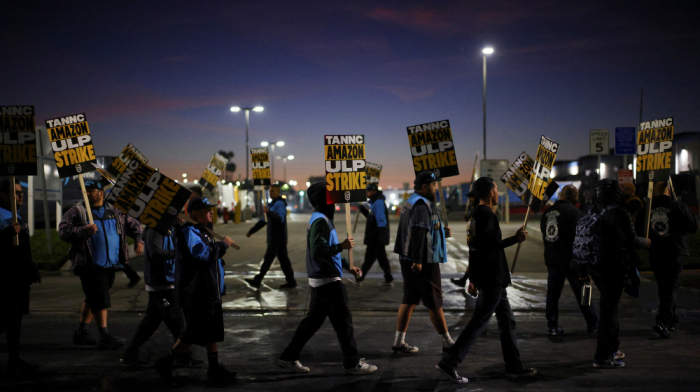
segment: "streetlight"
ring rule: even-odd
[[[487,55],[491,55],[495,50],[491,47],[487,47],[482,50],[483,55],[483,149],[484,159],[488,158],[487,157],[486,150],[486,102],[487,80]]]
[[[257,112],[261,112],[265,109],[261,106],[249,107],[240,107],[234,106],[230,108],[231,112],[240,112],[241,110],[245,111],[246,131],[246,186],[249,186],[249,163],[250,159],[249,154],[250,154],[249,141],[249,114],[251,110]]]
[[[281,159],[283,160],[284,174],[284,181],[286,184],[286,166],[287,160],[293,160],[294,158],[294,156],[293,155],[289,155],[285,157],[277,156],[276,159]]]
[[[184,172],[182,175],[183,178],[186,178],[187,176],[186,172],[185,174]]]
[[[270,147],[270,155],[272,158],[270,159],[271,163],[271,183],[274,184],[274,150],[275,146],[281,147],[285,145],[285,142],[281,141],[276,142],[274,143],[270,143],[266,141],[264,141],[260,143],[262,147]]]

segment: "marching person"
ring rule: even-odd
[[[494,311],[497,319],[503,357],[505,361],[506,376],[513,377],[530,376],[536,374],[536,369],[523,367],[517,345],[515,331],[515,320],[506,289],[511,282],[504,250],[505,248],[526,240],[527,232],[521,227],[514,236],[503,239],[498,220],[492,209],[498,199],[498,192],[492,178],[482,177],[475,181],[473,189],[479,199],[479,204],[474,210],[473,219],[475,235],[470,244],[470,277],[469,292],[475,287],[479,292],[473,316],[454,344],[443,357],[435,368],[456,383],[467,383],[468,379],[459,375],[455,369],[462,362],[473,345],[485,330]]]
[[[365,228],[364,244],[367,246],[364,261],[361,268],[362,275],[355,279],[354,285],[361,286],[364,279],[374,263],[377,259],[384,273],[384,280],[380,286],[393,287],[393,278],[390,265],[386,253],[385,246],[390,243],[390,230],[388,216],[388,209],[385,202],[386,199],[382,191],[379,190],[377,184],[372,183],[367,185],[367,197],[369,198],[370,210],[361,204],[357,207],[367,220]]]
[[[23,192],[18,180],[13,181],[6,179],[0,183],[0,252],[2,256],[0,263],[1,272],[0,277],[0,334],[4,331],[6,336],[9,361],[4,374],[9,377],[14,377],[30,371],[36,370],[38,366],[26,362],[20,358],[20,344],[22,316],[29,313],[30,285],[41,281],[38,269],[32,258],[30,244],[30,238],[27,226],[17,212],[17,223],[12,223],[11,196],[11,187],[15,187],[16,210],[20,209],[23,203]],[[14,245],[15,235],[19,240],[19,246]]]
[[[468,193],[469,211],[464,214],[464,220],[468,222],[472,217],[474,211],[478,203],[478,200],[473,190]],[[454,284],[461,287],[465,287],[469,276],[469,269],[468,265],[465,274],[460,278],[451,278],[450,281]]]
[[[275,257],[279,258],[280,266],[286,278],[286,283],[280,286],[281,289],[288,289],[295,288],[297,285],[292,267],[291,262],[288,256],[287,247],[288,236],[287,227],[287,205],[286,201],[280,194],[280,189],[279,185],[271,185],[269,191],[269,195],[272,200],[268,206],[263,207],[263,211],[266,215],[262,215],[260,220],[247,232],[246,237],[250,238],[255,233],[263,227],[267,226],[267,248],[262,265],[258,274],[253,278],[244,278],[252,287],[259,288]]]
[[[658,182],[654,184],[650,225],[650,237],[651,241],[650,256],[650,262],[658,286],[659,308],[654,329],[661,338],[670,338],[670,331],[676,330],[678,323],[675,300],[680,286],[680,276],[683,270],[684,258],[690,255],[687,239],[687,234],[695,234],[698,229],[698,218],[682,201],[673,201],[670,196],[670,190],[667,182]]]
[[[218,360],[218,342],[224,341],[224,329],[221,297],[222,293],[221,259],[229,247],[235,243],[228,235],[221,241],[215,242],[206,229],[213,223],[213,210],[207,198],[194,197],[187,204],[188,215],[198,223],[187,223],[175,228],[175,285],[180,306],[183,311],[185,319],[185,327],[169,353],[155,363],[155,367],[162,380],[167,383],[171,383],[173,363],[176,359],[180,361],[183,356],[187,359],[190,347],[195,344],[206,347],[208,362],[207,378],[213,383],[225,383],[233,380],[237,373],[228,371]]]
[[[372,373],[377,370],[376,366],[366,363],[359,356],[353,333],[352,315],[348,306],[348,298],[346,290],[341,280],[342,269],[346,268],[355,278],[361,274],[361,270],[356,267],[349,269],[348,261],[341,257],[342,250],[354,247],[354,240],[349,238],[340,243],[333,222],[335,204],[326,204],[326,183],[318,182],[310,186],[307,191],[309,200],[314,208],[309,224],[306,243],[306,263],[311,296],[308,314],[299,324],[291,341],[277,361],[279,367],[298,373],[307,373],[311,370],[299,362],[300,353],[305,345],[324,323],[325,319],[329,318],[338,338],[343,355],[343,362],[345,373],[355,375]]]
[[[98,344],[98,348],[115,350],[123,345],[123,341],[113,337],[107,330],[107,311],[111,306],[109,291],[114,282],[116,271],[123,268],[124,264],[128,262],[128,254],[127,235],[134,239],[134,250],[137,256],[143,252],[140,223],[135,219],[104,203],[104,195],[102,185],[99,181],[85,181],[87,196],[95,223],[88,224],[87,208],[82,200],[64,214],[59,226],[59,235],[61,240],[72,243],[69,254],[74,272],[80,279],[85,299],[80,311],[80,319],[78,330],[74,331],[73,343],[77,345],[93,345]],[[94,316],[97,320],[96,324],[99,334],[99,344],[90,337],[87,328]]]
[[[603,179],[597,184],[595,202],[591,212],[602,215],[597,241],[599,241],[600,257],[595,263],[579,264],[578,271],[581,280],[588,281],[592,278],[600,293],[599,312],[599,325],[596,351],[594,357],[593,368],[615,368],[625,366],[624,358],[625,354],[619,350],[619,331],[618,308],[626,277],[629,271],[630,253],[633,249],[649,248],[651,240],[636,235],[630,214],[625,209],[621,208],[623,201],[623,194],[617,181],[612,179]]]
[[[404,280],[404,292],[397,316],[397,326],[392,352],[397,354],[418,352],[419,348],[408,345],[404,340],[413,309],[421,302],[429,311],[430,319],[436,331],[442,338],[443,351],[455,344],[448,331],[443,310],[443,300],[441,286],[440,264],[447,262],[446,238],[451,236],[450,228],[444,226],[435,205],[438,178],[433,172],[425,171],[418,174],[414,182],[414,192],[405,203],[402,210],[395,244],[394,253],[399,254],[402,275]]]
[[[577,225],[579,218],[579,212],[575,205],[578,199],[578,189],[571,185],[565,185],[561,192],[559,199],[541,216],[540,227],[543,238],[544,248],[544,257],[548,272],[546,304],[547,334],[553,336],[560,336],[565,333],[558,322],[558,304],[564,285],[565,280],[568,280],[587,325],[587,332],[591,333],[597,330],[598,319],[593,305],[581,305],[582,284],[576,272],[572,269],[571,264],[573,257],[573,248]]]
[[[155,230],[147,228],[143,231],[144,245],[144,279],[149,298],[148,305],[145,316],[138,326],[135,334],[119,362],[129,366],[142,366],[148,363],[139,359],[138,350],[153,334],[163,321],[171,333],[175,342],[179,338],[185,323],[185,319],[174,294],[175,270],[175,240],[173,232],[174,227],[164,236]],[[204,362],[191,358],[191,353],[187,352],[178,358],[181,363],[188,366],[200,366]],[[185,222],[182,218],[176,217],[176,225],[180,226]]]

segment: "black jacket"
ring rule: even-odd
[[[382,191],[377,191],[370,199],[371,210],[359,204],[359,211],[367,218],[367,223],[365,228],[364,245],[380,245],[384,246],[390,244],[390,237],[389,214],[385,201],[386,199]],[[382,221],[382,225],[380,228],[377,221],[378,216]]]
[[[174,268],[174,264],[176,252],[174,245],[175,241],[174,234],[170,230],[165,237],[153,229],[146,228],[143,234],[144,244],[144,278],[145,284],[154,289],[158,290],[164,286],[169,286],[174,284],[175,275]]]
[[[566,265],[568,266],[573,257],[573,246],[576,230],[576,226],[580,217],[578,209],[574,205],[568,201],[562,200],[558,200],[542,215],[540,226],[543,237],[545,264],[550,267],[554,267],[560,265]]]
[[[286,210],[287,204],[285,199],[278,195],[268,206],[269,210],[267,217],[271,224],[264,220],[264,214],[261,218],[249,231],[251,235],[259,231],[262,227],[267,226],[267,245],[287,245],[287,233]]]
[[[643,249],[646,245],[646,239],[636,235],[631,216],[625,209],[620,207],[610,209],[604,213],[601,229],[601,257],[598,263],[590,267],[590,272],[597,275],[614,276],[623,276],[627,274],[632,260],[632,255],[635,249]],[[599,211],[603,206],[595,206]]]
[[[29,231],[26,224],[22,221],[21,217],[17,216],[18,222],[22,227],[19,234],[19,246],[13,245],[13,239],[15,232],[11,222],[11,218],[3,219],[0,224],[0,271],[0,281],[1,289],[7,289],[30,285],[35,281],[39,281],[39,275],[37,267],[33,261],[31,251]],[[2,217],[11,217],[10,207],[5,205],[0,205],[1,213]]]
[[[183,308],[193,306],[203,305],[221,302],[219,259],[225,254],[228,247],[223,241],[217,242],[210,236],[202,225],[187,223],[176,228],[175,286],[178,291],[180,304]]]
[[[677,258],[677,256],[687,256],[690,254],[686,235],[696,233],[698,229],[698,217],[683,203],[679,201],[672,201],[671,196],[659,195],[652,198],[652,207],[649,231],[651,242],[651,247],[650,251],[652,260],[670,258]]]
[[[475,229],[475,237],[473,241],[474,247],[470,249],[470,261],[469,265],[470,281],[479,289],[498,287],[507,287],[511,282],[510,275],[504,249],[517,243],[516,235],[502,240],[502,235],[497,217],[488,206],[480,205],[475,208],[472,218]]]

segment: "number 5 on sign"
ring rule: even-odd
[[[606,129],[596,129],[590,130],[589,137],[590,155],[608,155],[609,143],[609,131]]]

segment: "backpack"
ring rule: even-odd
[[[577,222],[576,231],[573,247],[573,251],[574,263],[578,265],[583,265],[587,264],[594,265],[598,263],[602,255],[602,243],[601,232],[603,216],[607,211],[617,207],[616,205],[610,205],[595,213],[594,206],[590,208],[588,213]]]

